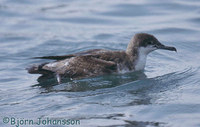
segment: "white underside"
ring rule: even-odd
[[[131,71],[125,66],[123,66],[119,64],[117,66],[117,72],[122,74],[126,73]]]
[[[59,63],[61,62],[52,62],[54,63],[49,63],[44,66],[46,66],[50,68],[58,67],[60,64]],[[68,66],[69,64],[69,62],[68,61],[64,61],[63,64],[64,66]]]
[[[52,67],[56,67],[57,63],[58,62],[53,62],[55,63],[49,63],[45,65],[50,68]]]
[[[144,70],[146,63],[146,61],[147,55],[143,54],[139,56],[135,66],[135,70],[137,71]]]
[[[149,46],[147,47],[140,47],[138,50],[138,59],[136,60],[135,69],[137,71],[139,71],[144,70],[146,63],[147,55],[151,52],[157,49],[154,47]]]

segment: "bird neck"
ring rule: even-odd
[[[127,48],[126,52],[128,55],[130,59],[131,63],[133,63],[134,69],[137,71],[144,70],[146,64],[146,60],[148,53],[147,53],[145,48],[139,47],[141,48],[134,46],[134,45],[133,43],[129,43],[128,47]]]
[[[132,38],[129,43],[126,50],[126,54],[128,55],[131,62],[131,63],[135,63],[133,62],[137,59],[138,55],[139,51],[138,53],[138,46],[136,45],[137,43],[133,41],[135,41],[134,38]]]
[[[147,56],[146,49],[144,48],[138,48],[138,56],[134,63],[135,67],[135,70],[138,71],[144,70],[146,63]]]

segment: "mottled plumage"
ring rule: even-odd
[[[127,47],[126,51],[116,51],[101,49],[95,49],[68,55],[58,56],[52,56],[36,57],[34,58],[45,59],[51,59],[56,60],[56,61],[49,63],[44,63],[40,65],[36,65],[29,68],[28,67],[28,72],[33,74],[36,73],[46,75],[50,75],[55,74],[57,78],[58,82],[60,82],[62,77],[75,78],[82,78],[100,75],[112,73],[117,73],[131,71],[143,70],[146,63],[146,57],[148,53],[157,49],[163,49],[175,51],[177,50],[173,47],[170,47],[162,45],[153,35],[148,34],[144,33],[139,33],[141,34],[136,34],[131,40]]]

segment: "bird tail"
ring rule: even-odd
[[[34,74],[49,74],[51,71],[43,69],[42,67],[48,63],[44,63],[42,64],[38,64],[37,66],[37,64],[27,68],[25,69],[29,72],[27,73]]]

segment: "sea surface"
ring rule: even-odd
[[[30,127],[64,127],[68,126],[85,127],[200,127],[200,0],[167,0],[163,1],[159,0],[86,0],[0,0],[0,119],[0,127]],[[48,83],[38,83],[37,78],[41,75],[29,75],[25,69],[36,63],[48,62],[48,60],[42,60],[32,59],[32,57],[54,55],[63,55],[91,49],[100,48],[114,50],[125,50],[132,36],[138,32],[143,32],[155,35],[163,44],[176,47],[178,52],[174,52],[158,50],[148,55],[147,62],[144,73],[130,73],[107,75],[84,79],[71,81],[60,84],[52,84],[50,78]],[[70,120],[69,125],[59,124],[59,122],[55,125],[50,124],[34,125],[25,124],[25,120],[38,120],[39,118],[45,121],[48,118],[52,120]],[[80,124],[74,124],[72,120],[79,120]]]

